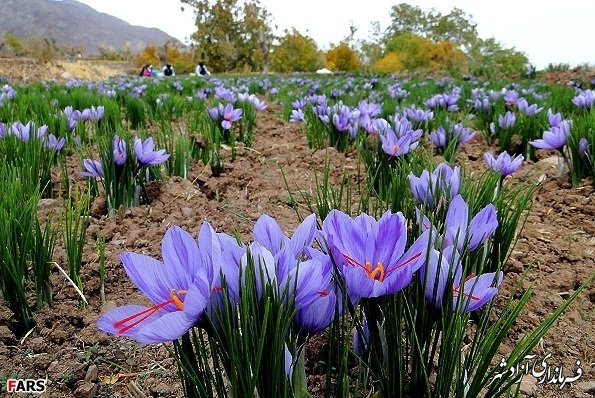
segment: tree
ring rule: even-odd
[[[478,33],[476,29],[476,24],[472,21],[472,17],[459,8],[454,8],[449,14],[443,15],[437,14],[434,21],[432,21],[431,28],[429,32],[430,38],[436,42],[443,41],[448,41],[453,43],[462,50],[467,51],[475,44],[478,39]]]
[[[382,33],[380,25],[378,21],[371,22],[369,32],[370,39],[359,42],[359,46],[363,64],[370,66],[374,65],[378,61],[384,56],[383,51],[384,53],[382,42]]]
[[[14,54],[17,57],[25,55],[26,53],[25,47],[22,41],[17,38],[17,37],[10,33],[6,33],[5,35],[5,39],[6,43],[11,50]]]
[[[328,65],[331,70],[342,71],[353,71],[362,67],[357,52],[346,43],[343,42],[329,49],[326,54],[326,60]]]
[[[474,64],[474,72],[479,74],[490,73],[497,71],[506,73],[523,71],[529,62],[525,54],[512,48],[505,48],[497,41],[493,38],[487,39],[479,39],[476,43],[470,50],[469,55],[473,66]]]
[[[213,71],[248,70],[252,71],[265,69],[274,37],[272,33],[270,15],[266,9],[260,5],[259,0],[248,0],[241,5],[237,0],[179,0],[194,9],[196,17],[196,30],[191,37],[195,44],[198,58],[206,62]]]
[[[135,66],[140,67],[146,64],[153,64],[154,66],[159,65],[160,60],[159,55],[160,50],[158,46],[151,45],[146,47],[139,53],[134,62]]]
[[[269,68],[269,56],[274,36],[271,26],[271,14],[257,2],[249,2],[244,4],[242,22],[242,31],[239,49],[239,64],[252,71],[267,71]]]
[[[387,33],[387,37],[389,37],[406,33],[413,33],[422,36],[426,34],[431,22],[434,14],[425,12],[418,7],[404,3],[392,6],[390,16],[392,21]]]
[[[380,59],[375,62],[372,66],[372,70],[376,72],[382,72],[386,73],[395,72],[401,71],[403,68],[403,64],[398,54],[394,52],[390,52]]]
[[[293,72],[312,72],[320,67],[319,55],[319,51],[315,41],[311,38],[303,35],[294,28],[290,31],[286,30],[284,35],[279,40],[279,44],[275,46],[271,55],[271,62],[273,71],[282,73]]]
[[[384,49],[383,56],[394,52],[398,54],[405,69],[438,69],[442,68],[463,70],[469,67],[477,71],[486,70],[508,72],[522,69],[527,62],[526,55],[513,49],[504,49],[494,38],[484,39],[479,38],[476,25],[472,20],[472,16],[457,8],[453,8],[450,13],[444,15],[433,9],[429,11],[424,11],[417,7],[402,3],[394,6],[391,10],[392,23],[383,38]]]
[[[432,41],[415,33],[407,32],[392,37],[386,44],[386,54],[394,53],[398,55],[404,69],[408,70],[423,69],[430,69],[430,52],[433,45]]]

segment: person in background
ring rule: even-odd
[[[174,69],[171,64],[167,64],[163,67],[162,72],[164,76],[175,76],[175,72]]]
[[[152,75],[152,66],[149,64],[145,64],[141,70],[139,76],[146,77],[151,77]]]
[[[195,70],[196,75],[199,76],[210,76],[211,74],[204,63],[201,60],[197,66]]]

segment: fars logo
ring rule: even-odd
[[[6,389],[8,393],[42,393],[46,391],[46,379],[7,379],[6,385]]]

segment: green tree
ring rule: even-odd
[[[237,0],[179,0],[194,9],[196,30],[191,37],[194,42],[198,59],[206,62],[213,71],[252,71],[265,69],[268,61],[268,56],[274,38],[271,27],[270,15],[266,9],[260,5],[259,0],[250,0],[241,3]]]
[[[474,67],[473,69],[475,74],[490,74],[496,72],[508,73],[513,72],[520,72],[524,70],[529,61],[525,54],[513,48],[506,48],[493,38],[487,39],[479,39],[470,50],[469,54],[471,62]]]
[[[471,15],[467,14],[462,10],[458,8],[454,8],[450,13],[446,15],[436,14],[431,21],[429,35],[432,40],[436,42],[445,41],[451,42],[464,51],[468,51],[478,40],[478,33],[476,29],[476,25],[472,20]]]
[[[244,4],[242,20],[241,26],[242,30],[241,39],[238,46],[239,50],[239,64],[250,71],[268,71],[270,62],[270,51],[275,37],[271,28],[272,22],[272,17],[270,13],[257,2],[253,1]]]
[[[386,38],[406,33],[413,33],[421,36],[425,36],[430,26],[430,22],[434,17],[432,12],[427,13],[418,7],[410,5],[405,3],[401,3],[392,7],[390,12],[391,24],[387,32]]]
[[[274,47],[271,57],[272,71],[283,73],[292,72],[312,72],[320,67],[320,62],[319,51],[316,42],[311,38],[303,35],[294,28],[290,31],[286,30],[284,35],[279,40],[279,44]]]

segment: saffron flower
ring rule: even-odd
[[[510,111],[507,111],[504,115],[500,115],[498,118],[498,124],[500,128],[504,129],[508,129],[512,128],[515,124],[516,120],[516,117],[514,113]]]
[[[64,136],[59,139],[53,134],[49,134],[46,139],[44,143],[45,147],[48,149],[56,151],[60,151],[64,146],[66,141]]]
[[[303,109],[299,108],[297,109],[293,109],[290,116],[289,120],[291,123],[295,123],[302,122],[305,120],[305,115]]]
[[[395,294],[409,285],[415,272],[419,269],[425,260],[428,243],[428,233],[424,232],[406,251],[407,238],[407,222],[401,213],[392,213],[388,210],[378,221],[366,214],[361,214],[354,219],[338,210],[332,210],[324,220],[322,230],[334,262],[342,274],[351,300],[354,304],[361,298],[376,297]]]
[[[580,157],[584,159],[587,154],[588,156],[588,152],[590,145],[588,141],[585,137],[583,137],[579,140],[578,147],[578,152]]]
[[[153,138],[148,138],[142,142],[140,138],[136,138],[134,144],[134,151],[138,161],[142,165],[158,165],[164,162],[169,158],[169,154],[166,154],[164,150],[155,151],[154,148]]]
[[[127,156],[126,147],[126,142],[117,135],[115,135],[113,139],[113,157],[115,165],[121,166],[125,164]]]
[[[496,159],[492,154],[488,152],[484,153],[484,160],[490,169],[497,172],[501,174],[502,178],[512,174],[516,171],[522,166],[524,159],[523,155],[519,155],[511,157],[506,151],[500,153]]]
[[[80,175],[84,177],[97,178],[103,178],[104,174],[102,165],[101,161],[89,159],[83,159],[83,165],[86,171],[80,173]]]
[[[436,130],[436,131],[430,133],[428,136],[434,146],[438,148],[442,148],[446,147],[447,143],[447,135],[445,130],[443,127],[439,126]]]
[[[399,138],[397,136],[391,129],[387,129],[384,134],[378,134],[381,140],[382,146],[381,146],[383,151],[388,154],[391,158],[400,156],[408,153],[417,147],[417,141],[412,142],[412,137],[410,133],[408,133]]]
[[[482,244],[490,237],[494,234],[498,226],[498,222],[496,210],[493,204],[489,204],[482,209],[469,221],[469,209],[467,204],[463,199],[461,195],[457,195],[450,202],[445,221],[445,235],[443,241],[444,246],[456,245],[457,249],[461,252],[467,248],[469,250],[474,250]]]
[[[196,324],[206,309],[210,293],[206,272],[199,268],[201,264],[201,254],[195,241],[189,234],[178,227],[172,227],[167,231],[162,243],[162,251],[163,263],[151,257],[128,252],[121,255],[121,259],[127,274],[136,287],[148,297],[154,306],[127,305],[115,308],[100,317],[97,323],[98,329],[111,334],[128,337],[144,344],[160,343],[176,340]]]
[[[549,131],[544,131],[542,139],[537,139],[528,143],[536,148],[554,150],[562,150],[566,143],[568,137],[570,133],[568,128],[562,127],[565,125],[561,123],[560,127],[551,127]]]
[[[461,181],[460,166],[452,168],[446,163],[440,163],[431,173],[425,169],[418,178],[410,171],[409,178],[410,188],[414,198],[418,203],[423,204],[431,208],[433,208],[438,205],[438,198],[442,196],[449,200],[459,193]]]
[[[239,108],[235,109],[231,103],[229,103],[223,108],[221,104],[219,107],[219,112],[223,118],[221,125],[223,129],[228,130],[232,127],[232,123],[236,122],[241,119],[243,110]]]
[[[535,116],[540,113],[543,109],[544,108],[538,108],[538,105],[536,104],[529,105],[527,100],[524,98],[519,98],[517,102],[517,107],[520,113],[527,116]]]
[[[441,253],[436,250],[432,249],[429,255],[427,265],[420,270],[420,280],[424,286],[425,296],[432,306],[438,309],[442,308],[444,296],[446,295],[449,279],[452,284],[452,310],[462,313],[476,311],[497,295],[503,276],[502,272],[484,274],[479,276],[469,275],[463,280],[460,256],[454,246],[448,246]]]
[[[577,96],[572,99],[573,104],[582,109],[590,109],[595,102],[595,91],[591,90],[585,90],[580,92]]]

